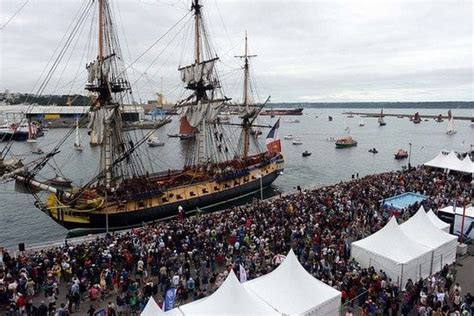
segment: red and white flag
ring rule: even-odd
[[[278,133],[280,121],[280,119],[279,118],[268,134],[266,138],[266,143],[267,151],[273,153],[277,153],[281,152],[281,144],[280,139]]]

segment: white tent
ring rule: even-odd
[[[474,164],[468,155],[460,162],[460,163],[456,169],[452,169],[454,170],[465,173],[474,173]]]
[[[422,205],[417,212],[407,221],[400,225],[400,230],[415,242],[433,250],[432,259],[431,274],[441,271],[444,265],[455,262],[457,245],[457,237],[444,232],[434,225],[428,217]]]
[[[222,285],[211,295],[205,298],[180,306],[179,309],[184,315],[217,315],[221,316],[230,315],[281,315],[269,305],[243,287],[243,286],[238,280],[233,271],[231,271]]]
[[[437,168],[446,169],[447,167],[447,160],[446,158],[447,154],[445,154],[442,150],[436,157],[429,161],[424,164],[426,166]]]
[[[156,302],[153,298],[154,297],[150,297],[145,307],[141,313],[141,316],[153,316],[164,315],[164,313],[160,308]]]
[[[431,222],[437,227],[443,231],[447,233],[449,233],[450,229],[450,224],[447,223],[438,218],[438,217],[431,209],[428,213],[427,211],[427,215]]]
[[[397,223],[395,217],[392,217],[388,223],[379,231],[361,240],[352,243],[351,248],[351,256],[358,261],[361,266],[367,268],[372,266],[377,270],[383,270],[393,282],[397,282],[400,286],[404,286],[408,279],[416,281],[421,277],[425,277],[429,276],[431,265],[431,249],[414,242],[402,232]]]
[[[341,303],[341,293],[335,289],[318,280],[305,270],[301,265],[291,249],[286,258],[275,270],[268,274],[244,283],[244,287],[248,289],[281,313],[287,315],[339,315],[339,311]]]
[[[454,170],[458,171],[461,167],[461,162],[454,151],[452,151],[448,153],[450,154],[445,154],[444,152],[440,152],[436,157],[424,164],[426,166],[437,168],[445,169]]]

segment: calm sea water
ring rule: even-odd
[[[363,118],[365,126],[359,127],[360,117],[348,118],[341,113],[348,109],[305,109],[302,117],[281,117],[280,134],[286,164],[285,173],[275,181],[274,188],[284,192],[293,191],[298,184],[305,187],[329,184],[350,179],[353,174],[365,175],[400,169],[407,164],[407,160],[394,160],[394,153],[401,148],[408,150],[410,141],[412,145],[411,165],[421,164],[432,158],[442,149],[469,150],[474,143],[474,126],[468,121],[455,121],[457,133],[450,136],[446,135],[446,122],[438,123],[431,119],[415,125],[406,118],[386,117],[387,126],[380,127],[375,118]],[[0,184],[0,246],[14,248],[20,241],[30,244],[63,239],[66,235],[67,231],[33,206],[34,200],[31,196],[15,192],[13,183]],[[86,146],[81,154],[72,149],[73,138],[61,148],[61,152],[42,173],[45,178],[53,178],[59,169],[67,177],[73,179],[76,184],[86,183],[98,169],[97,165],[100,149]],[[165,134],[177,132],[177,124],[176,119],[159,131],[158,136],[167,142],[165,146],[143,151],[144,163],[155,171],[182,167],[186,143],[173,138],[168,139]],[[30,151],[38,146],[45,150],[51,149],[68,130],[49,130],[37,144],[15,143],[14,153],[27,160],[32,158]],[[345,149],[335,149],[334,143],[326,140],[331,137],[335,138],[347,135],[347,129],[358,142],[358,146]],[[453,110],[455,116],[474,116],[474,109]],[[289,134],[299,139],[304,143],[298,146],[292,144],[290,140],[284,140],[283,136]],[[422,109],[419,113],[436,115],[448,111],[437,109]],[[384,113],[414,113],[416,110],[388,109]],[[259,122],[271,124],[278,118],[260,117]],[[369,153],[369,149],[375,147],[380,152],[376,155]],[[304,150],[312,152],[311,157],[301,157]],[[374,112],[376,109],[357,109],[358,112]],[[301,123],[288,123],[292,119],[298,119]],[[86,130],[82,130],[83,139],[87,139]],[[329,123],[328,115],[333,116],[334,120]],[[139,136],[143,131],[135,131]]]

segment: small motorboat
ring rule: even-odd
[[[402,115],[398,115],[397,118],[404,118],[404,116]]]
[[[379,152],[375,149],[377,148],[374,148],[367,150],[371,153],[376,154]]]
[[[435,121],[439,123],[444,121],[442,115],[443,114],[439,114],[435,119]]]
[[[333,117],[332,116],[328,116],[328,120],[331,121],[333,121]]]
[[[155,147],[164,146],[165,144],[164,142],[159,140],[158,138],[154,137],[149,137],[147,141],[147,145],[150,147]]]
[[[329,142],[334,142],[337,140],[333,137],[328,137],[326,140]]]
[[[285,134],[284,139],[289,140],[293,140],[294,136],[293,138],[293,135],[289,134],[290,135],[286,135]]]
[[[306,150],[302,153],[303,158],[304,157],[312,156],[311,155],[312,153]]]
[[[40,148],[39,147],[32,151],[33,154],[40,155],[44,154],[44,151]]]
[[[295,145],[302,145],[303,143],[301,140],[297,139],[293,141],[292,144]]]
[[[62,177],[58,175],[56,175],[56,177],[47,181],[47,183],[53,186],[65,188],[71,188],[72,186],[72,180],[67,179]]]
[[[394,158],[398,160],[408,158],[408,152],[406,150],[400,149],[394,154]]]
[[[361,118],[359,122],[359,126],[363,127],[364,125],[365,127],[365,124],[362,118]]]

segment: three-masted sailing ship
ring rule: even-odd
[[[218,204],[257,192],[263,187],[269,186],[280,174],[284,165],[284,159],[279,150],[267,150],[250,154],[251,130],[259,111],[263,106],[252,104],[249,95],[249,58],[246,45],[245,55],[241,56],[244,61],[244,83],[243,104],[239,104],[241,123],[226,123],[231,127],[240,128],[241,132],[237,148],[233,148],[224,133],[224,123],[219,121],[218,114],[223,107],[230,105],[230,98],[223,96],[216,70],[217,56],[210,56],[209,43],[202,19],[202,7],[198,0],[193,1],[191,10],[194,16],[194,60],[190,65],[179,67],[184,88],[189,91],[188,97],[176,104],[176,108],[182,113],[181,120],[186,122],[188,130],[194,137],[192,149],[188,152],[183,169],[149,173],[141,162],[138,147],[145,143],[148,136],[134,143],[124,129],[119,109],[126,95],[131,92],[122,61],[109,5],[107,0],[98,0],[98,57],[87,65],[88,82],[85,88],[93,96],[92,113],[92,125],[101,125],[93,130],[92,142],[101,146],[99,173],[85,185],[66,190],[36,180],[35,176],[48,160],[59,153],[57,147],[33,166],[11,173],[10,177],[27,186],[33,191],[41,190],[51,192],[46,200],[38,198],[35,205],[59,224],[69,229],[82,228],[115,229],[128,227],[175,215],[180,207],[189,210]]]

